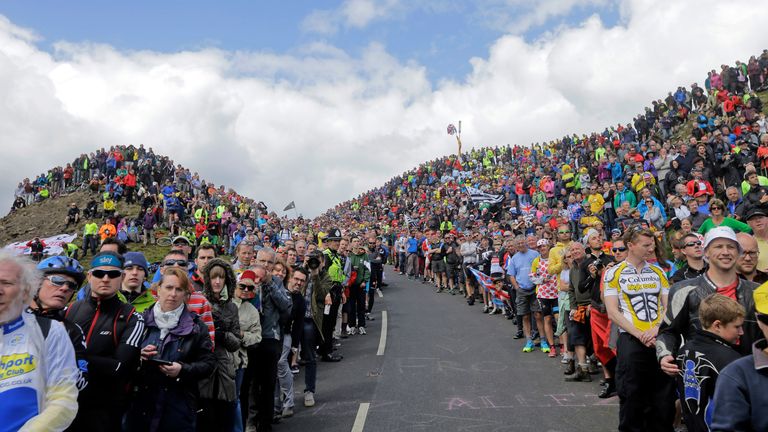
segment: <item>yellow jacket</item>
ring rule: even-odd
[[[559,275],[563,269],[563,256],[565,248],[570,245],[570,242],[564,243],[559,241],[550,251],[549,256],[549,260],[548,273],[551,275]]]

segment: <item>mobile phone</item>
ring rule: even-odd
[[[173,364],[173,362],[167,360],[151,358],[151,359],[144,360],[149,363],[154,364],[158,366],[162,365],[167,366],[169,366]]]

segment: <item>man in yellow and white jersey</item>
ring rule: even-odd
[[[604,296],[606,309],[611,321],[619,326],[620,333],[617,345],[617,366],[615,379],[620,400],[619,431],[672,431],[674,412],[673,380],[659,369],[655,356],[655,340],[665,307],[669,290],[669,283],[662,269],[646,261],[654,255],[655,242],[653,232],[636,225],[625,234],[624,241],[628,248],[628,256],[625,260],[607,270],[604,275]]]

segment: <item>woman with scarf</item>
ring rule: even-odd
[[[214,430],[229,431],[233,429],[237,411],[236,376],[236,354],[241,346],[241,334],[238,307],[233,301],[237,280],[231,265],[218,258],[211,260],[203,269],[204,288],[203,293],[212,306],[215,331],[215,347],[216,369],[209,379],[200,381],[200,389],[202,410],[199,416],[198,431],[210,431]]]
[[[146,331],[141,346],[141,366],[134,385],[134,397],[132,405],[125,418],[126,431],[195,431],[196,421],[198,391],[198,381],[207,377],[214,371],[215,360],[207,327],[198,316],[188,311],[186,303],[192,290],[186,271],[172,266],[164,272],[157,289],[158,301],[144,312]]]

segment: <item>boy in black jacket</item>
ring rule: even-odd
[[[699,312],[702,329],[696,331],[694,337],[683,345],[677,358],[680,373],[676,378],[679,398],[681,402],[683,418],[689,432],[709,431],[714,406],[712,402],[714,395],[716,382],[721,370],[727,365],[740,357],[739,353],[732,347],[743,333],[742,327],[746,310],[737,302],[721,294],[711,294],[701,301]]]

